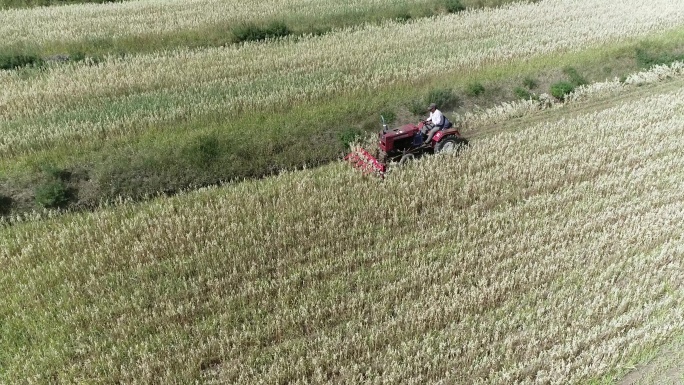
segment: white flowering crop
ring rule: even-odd
[[[581,384],[625,367],[641,351],[684,331],[684,239],[681,229],[684,211],[684,91],[677,90],[617,103],[613,106],[472,141],[472,146],[459,155],[437,155],[409,164],[382,181],[364,177],[344,163],[206,190],[140,204],[124,203],[120,207],[0,228],[0,254],[3,327],[0,331],[0,382],[235,383],[318,383]]]
[[[227,120],[241,116],[244,112],[266,108],[278,110],[326,98],[348,96],[366,90],[379,90],[394,85],[410,84],[450,73],[467,73],[510,61],[585,49],[589,47],[623,41],[679,27],[684,21],[684,3],[660,0],[645,3],[637,0],[623,1],[618,8],[609,0],[574,1],[548,0],[533,4],[523,3],[495,9],[474,11],[419,20],[404,24],[391,22],[340,31],[322,36],[202,50],[181,50],[110,59],[100,64],[85,63],[55,66],[28,78],[15,71],[0,71],[0,156],[5,158],[50,148],[57,144],[90,143],[137,134],[151,126],[162,126],[166,122],[219,114]],[[432,47],[429,59],[425,52],[429,41]]]
[[[329,0],[284,0],[241,1],[207,0],[140,0],[134,1],[99,4],[81,4],[66,6],[0,10],[0,34],[3,38],[1,44],[5,45],[22,44],[28,45],[87,40],[128,38],[141,35],[152,35],[210,27],[223,28],[251,22],[258,23],[276,20],[295,21],[299,19],[310,19],[312,23],[329,15],[360,14],[375,12],[379,10],[423,3],[427,6],[430,2],[423,0],[349,0],[344,2]]]

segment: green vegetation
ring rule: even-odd
[[[568,77],[570,83],[575,87],[588,84],[589,82],[586,78],[579,74],[578,70],[576,68],[568,66],[563,69],[563,73]]]
[[[455,108],[459,106],[459,99],[452,89],[446,88],[437,88],[430,91],[426,96],[424,100],[423,113],[424,114],[427,107],[430,103],[435,103],[440,109]]]
[[[385,123],[389,125],[391,125],[395,123],[397,118],[396,114],[393,110],[387,109],[385,109],[381,111],[379,115],[384,118]]]
[[[0,9],[21,8],[43,6],[56,6],[69,4],[88,3],[108,3],[124,1],[126,0],[0,0]],[[465,10],[468,7],[491,7],[498,6],[512,2],[511,0],[491,0],[487,1],[477,0],[441,0],[434,3],[437,5],[443,6],[446,11],[451,12],[457,12]]]
[[[11,212],[12,204],[12,200],[9,196],[0,195],[0,215],[7,215]]]
[[[296,20],[282,15],[155,34],[56,42],[4,51],[0,79],[7,82],[0,100],[0,216],[11,216],[35,208],[97,208],[97,212],[35,214],[0,222],[0,383],[456,383],[590,383],[684,330],[684,304],[681,251],[684,204],[681,187],[684,147],[682,78],[654,87],[625,87],[622,97],[574,104],[528,116],[514,108],[535,103],[506,103],[479,116],[516,116],[491,128],[485,121],[463,127],[476,145],[457,154],[429,156],[392,172],[380,183],[338,162],[352,142],[380,129],[379,114],[391,125],[415,121],[433,101],[449,116],[520,97],[531,98],[549,87],[561,99],[574,87],[682,57],[684,28],[572,50],[528,53],[538,41],[522,41],[522,51],[495,49],[508,35],[483,33],[474,56],[455,48],[464,67],[440,67],[432,57],[422,61],[424,39],[396,60],[386,59],[408,42],[409,27],[432,32],[420,17],[461,10],[470,1],[442,0],[430,3]],[[401,20],[390,24],[399,44],[376,38],[377,27],[353,25]],[[181,47],[214,47],[240,43],[220,49],[181,50],[121,61],[117,57]],[[364,39],[346,39],[365,30],[372,32],[367,52],[350,49]],[[333,43],[304,57],[305,46],[319,40]],[[299,37],[347,27],[353,28],[314,39]],[[100,202],[121,202],[121,198],[148,199],[98,208]],[[216,184],[222,186],[190,192],[184,190]],[[454,20],[461,16],[440,16],[429,21]],[[484,7],[501,0],[474,0]],[[577,147],[577,137],[593,138]],[[237,70],[214,75],[227,66]],[[158,57],[171,59],[156,67]]]
[[[569,94],[574,91],[575,87],[573,83],[566,81],[560,81],[551,85],[550,90],[551,95],[556,98],[561,100],[565,98],[565,96]]]
[[[537,88],[538,84],[537,78],[536,80],[535,78],[528,76],[526,76],[523,80],[523,84],[527,89],[531,90]]]
[[[302,18],[298,16],[264,17],[258,20],[220,22],[209,25],[199,24],[191,28],[151,33],[122,34],[117,37],[91,38],[49,41],[42,44],[30,43],[15,45],[11,43],[0,41],[0,52],[6,51],[17,52],[19,56],[29,54],[38,58],[67,54],[73,60],[80,60],[85,57],[101,59],[109,55],[126,55],[162,51],[184,47],[193,48],[221,47],[226,45],[288,36],[318,35],[326,33],[331,30],[356,26],[366,23],[380,23],[387,20],[407,20],[461,11],[467,7],[473,8],[494,7],[515,2],[520,0],[493,0],[485,4],[476,0],[422,0],[415,2],[404,2],[394,5],[381,7],[365,12],[357,12],[346,10]],[[114,1],[101,0],[0,0],[0,8],[30,7],[39,5],[94,2],[101,3]]]
[[[466,9],[461,0],[445,0],[445,8],[447,12],[453,13],[462,11]]]
[[[61,180],[53,179],[45,182],[37,186],[35,192],[35,199],[37,204],[46,208],[56,208],[66,203],[68,199],[67,196],[67,187]]]
[[[682,330],[684,310],[680,225],[684,209],[680,182],[684,167],[684,134],[679,115],[668,114],[684,105],[681,89],[632,100],[620,99],[596,114],[560,109],[566,115],[533,124],[522,122],[518,131],[480,138],[477,145],[456,157],[447,155],[417,161],[380,182],[339,164],[139,203],[128,203],[93,213],[80,213],[0,227],[1,292],[0,383],[107,383],[363,383],[364,377],[387,383],[530,383],[545,377],[560,383],[585,383],[624,361],[641,347],[655,344]],[[215,140],[209,135],[197,137],[190,146],[211,155]],[[605,134],[578,147],[575,138],[593,135],[598,129]],[[674,174],[662,179],[662,169],[669,166]],[[635,174],[634,160],[646,159]],[[656,228],[658,236],[644,236]]]
[[[474,97],[481,95],[485,90],[484,86],[479,82],[475,81],[467,84],[465,89],[465,93],[467,96]]]
[[[374,132],[380,128],[379,111],[394,110],[401,116],[406,112],[419,117],[425,117],[427,104],[434,101],[447,113],[460,112],[469,97],[456,95],[452,89],[442,87],[446,83],[461,89],[474,82],[485,82],[495,88],[511,83],[510,79],[522,77],[552,83],[559,80],[554,73],[561,73],[568,67],[574,68],[576,73],[600,73],[608,65],[631,73],[638,68],[636,56],[637,48],[644,45],[643,41],[560,55],[552,55],[486,67],[468,76],[453,74],[426,81],[422,86],[389,86],[379,90],[350,94],[270,112],[247,113],[238,118],[229,120],[213,115],[198,116],[188,121],[169,121],[141,130],[141,134],[108,141],[106,147],[99,142],[79,146],[76,152],[72,143],[59,144],[27,156],[21,156],[0,162],[0,193],[14,199],[20,192],[24,195],[35,192],[39,178],[33,165],[46,161],[53,162],[63,170],[86,169],[80,176],[64,183],[75,192],[87,186],[88,194],[75,194],[79,200],[67,204],[77,204],[81,207],[95,207],[102,201],[111,201],[119,196],[138,198],[154,196],[162,192],[178,191],[193,186],[204,186],[227,181],[273,174],[281,170],[321,164],[341,157],[346,153],[344,135],[347,130]],[[662,49],[674,51],[680,45],[666,34],[658,44]],[[12,206],[13,211],[31,210],[34,204],[15,199]],[[519,98],[511,88],[511,98]],[[409,122],[404,118],[398,124]]]
[[[516,98],[528,100],[537,97],[531,90],[538,88],[538,79],[534,78],[530,76],[525,76],[522,82],[523,87],[518,86],[513,89],[513,93]]]
[[[38,55],[24,54],[0,53],[0,70],[11,70],[23,67],[30,66],[39,66],[43,64],[43,61]]]
[[[577,86],[585,85],[589,83],[587,79],[580,74],[576,68],[570,66],[566,66],[563,70],[563,73],[567,76],[568,80],[563,80],[553,83],[550,88],[550,92],[552,96],[558,99],[564,99],[566,95],[572,93]]]
[[[47,163],[39,166],[41,174],[34,191],[35,201],[39,206],[47,208],[56,208],[64,206],[69,201],[69,193],[68,188],[64,180],[68,173],[58,168],[52,164]]]
[[[352,144],[362,138],[364,132],[357,128],[348,128],[339,133],[339,138],[341,142],[348,151],[351,147],[351,143]]]
[[[440,110],[455,109],[459,107],[461,103],[460,99],[451,88],[447,88],[438,87],[428,91],[423,97],[415,98],[410,99],[406,107],[411,114],[418,117],[423,117],[428,113],[427,108],[429,104],[434,103],[437,105]]]
[[[515,96],[521,99],[529,99],[532,97],[532,93],[528,90],[524,88],[520,87],[516,87],[514,90],[514,94],[517,95]]]
[[[17,8],[33,7],[44,6],[56,6],[72,4],[87,3],[99,3],[97,4],[106,3],[119,2],[125,0],[0,0],[0,10],[4,9]]]
[[[642,68],[649,68],[655,65],[669,64],[676,61],[680,61],[684,60],[684,54],[681,47],[675,50],[669,49],[661,44],[649,42],[643,42],[635,48],[635,54],[638,65]]]
[[[274,21],[264,27],[260,27],[255,24],[251,23],[240,25],[234,28],[233,29],[234,41],[237,43],[248,41],[256,41],[274,38],[281,38],[290,35],[292,32],[284,22],[280,21]]]

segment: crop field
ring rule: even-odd
[[[5,73],[0,79],[0,130],[3,134],[0,156],[5,158],[34,152],[57,145],[70,146],[135,135],[142,130],[164,127],[165,123],[220,113],[222,118],[230,122],[246,112],[267,108],[280,110],[318,100],[401,84],[412,84],[447,73],[468,73],[496,63],[583,48],[593,45],[643,36],[658,30],[677,28],[684,22],[684,5],[663,0],[658,4],[630,1],[616,8],[611,1],[595,1],[579,7],[577,2],[558,0],[535,4],[523,4],[491,11],[459,14],[405,24],[391,23],[294,41],[285,40],[277,44],[255,44],[197,51],[184,50],[112,59],[100,65],[78,65],[60,66],[28,79],[18,73]],[[438,60],[428,59],[425,54],[426,41],[435,45],[430,55]]]
[[[128,36],[167,33],[185,29],[195,29],[206,26],[233,25],[252,23],[261,24],[265,21],[280,20],[289,25],[304,21],[320,27],[322,21],[332,17],[341,18],[357,14],[381,15],[389,9],[428,9],[446,5],[446,1],[422,0],[417,1],[395,0],[386,1],[376,0],[354,0],[345,2],[305,0],[228,2],[216,0],[164,1],[152,0],[111,3],[104,5],[94,4],[64,7],[48,7],[32,9],[6,10],[3,14],[4,23],[0,28],[0,32],[7,38],[1,43],[9,46],[19,43],[27,45],[39,45],[46,42],[91,39],[119,38]],[[45,28],[32,28],[30,21],[38,23]]]
[[[90,383],[323,384],[619,384],[684,382],[680,350],[684,336],[684,21],[684,3],[674,1],[542,0],[538,1],[480,0],[227,1],[193,0],[68,1],[77,4],[43,7],[54,0],[0,0],[0,213],[0,384]],[[401,166],[393,165],[384,179],[363,175],[339,159],[368,132],[377,132],[380,113],[398,124],[415,121],[435,97],[471,144],[459,153],[426,156]],[[575,91],[553,97],[552,84],[562,79]]]
[[[640,1],[625,1],[619,8],[607,0],[582,1],[551,0],[534,3],[517,3],[491,9],[477,9],[401,21],[391,20],[341,29],[321,35],[300,35],[265,41],[198,49],[183,47],[129,55],[110,55],[103,58],[0,71],[0,179],[12,189],[21,188],[20,182],[40,179],[38,172],[46,163],[62,169],[82,169],[96,200],[123,196],[140,196],[226,180],[265,175],[279,169],[315,164],[337,158],[344,150],[336,138],[383,109],[404,107],[415,95],[447,82],[458,88],[473,80],[502,78],[524,68],[540,69],[592,55],[632,47],[644,38],[664,42],[680,40],[684,18],[684,4],[662,0],[646,4]],[[2,15],[10,19],[53,12],[83,12],[98,5],[77,5],[66,7],[3,11]],[[95,33],[117,34],[105,26],[71,34],[77,39],[98,39]],[[62,41],[49,29],[34,28],[36,41]],[[206,20],[202,14],[185,17],[181,2],[166,14],[186,20]],[[126,2],[103,6],[117,12],[149,3]],[[23,31],[8,31],[11,40],[23,45]],[[320,6],[335,14],[338,5],[324,1]],[[154,23],[140,22],[149,32],[155,34]],[[256,11],[245,8],[244,13],[261,17]],[[141,17],[154,17],[154,13],[140,11]],[[362,11],[376,3],[358,4]],[[309,14],[291,16],[307,21]],[[295,11],[274,7],[286,15]],[[143,32],[121,31],[132,36]],[[434,47],[426,54],[428,42]]]
[[[390,174],[384,182],[362,176],[344,164],[282,174],[277,177],[203,190],[141,204],[131,203],[89,214],[75,214],[17,224],[0,230],[0,251],[3,327],[0,350],[0,382],[94,382],[347,383],[585,383],[622,374],[646,348],[655,347],[684,330],[683,242],[684,92],[680,88],[614,104],[608,108],[541,122],[522,130],[481,138],[462,154],[430,157]]]

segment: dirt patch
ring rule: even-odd
[[[684,384],[684,335],[659,350],[655,354],[648,362],[638,365],[633,369],[621,380],[615,383],[618,385],[644,385],[648,384],[671,385],[677,385]]]

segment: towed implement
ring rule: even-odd
[[[396,162],[402,164],[428,153],[446,153],[458,151],[468,144],[467,139],[463,138],[458,129],[450,125],[434,134],[430,141],[426,141],[428,128],[427,124],[424,120],[417,124],[407,124],[390,130],[383,117],[383,130],[379,133],[378,154],[374,156],[363,148],[356,148],[344,158],[354,166],[367,174],[373,174],[383,177],[390,162]]]

